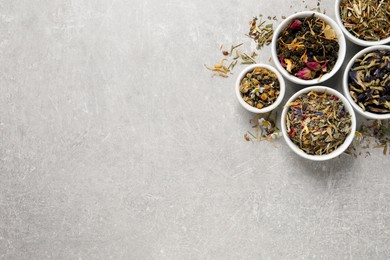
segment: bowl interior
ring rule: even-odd
[[[273,67],[269,65],[265,64],[253,64],[249,66],[242,70],[237,79],[235,89],[236,95],[239,102],[245,109],[251,112],[256,113],[266,113],[271,111],[277,107],[282,101],[284,97],[285,91],[285,83],[283,78],[281,74]],[[273,72],[274,73],[278,79],[280,86],[280,91],[279,95],[274,102],[270,105],[266,107],[260,109],[252,106],[245,102],[240,91],[240,87],[242,79],[244,78],[247,73],[252,71],[256,68],[263,68]]]
[[[341,19],[340,12],[340,4],[342,0],[336,0],[335,3],[335,15],[336,21],[344,34],[350,41],[357,45],[362,46],[368,47],[369,46],[380,45],[390,43],[390,36],[387,38],[383,39],[379,41],[369,41],[357,38],[345,28],[344,24]]]
[[[323,161],[331,159],[336,157],[343,153],[349,146],[353,140],[355,135],[356,123],[356,118],[353,109],[347,100],[342,94],[335,90],[331,88],[324,86],[314,86],[312,87],[307,87],[297,92],[288,100],[286,104],[287,104],[293,101],[299,96],[303,94],[307,93],[313,90],[319,92],[326,92],[330,94],[334,95],[340,98],[344,104],[345,108],[351,116],[351,131],[342,144],[337,149],[332,152],[328,154],[322,155],[312,155],[308,154],[302,150],[295,144],[291,140],[287,132],[286,122],[286,118],[289,107],[285,106],[283,109],[281,119],[281,127],[283,136],[288,146],[297,154],[304,158],[309,159],[315,161]]]
[[[277,28],[274,33],[271,45],[272,58],[276,67],[281,73],[285,77],[289,80],[297,84],[304,85],[311,85],[318,84],[325,81],[329,79],[339,70],[342,65],[345,58],[346,50],[346,44],[344,35],[337,23],[326,15],[317,12],[309,11],[306,11],[297,13],[286,18]],[[325,73],[322,77],[309,80],[304,80],[299,78],[294,75],[290,74],[280,63],[277,53],[276,46],[277,48],[277,40],[282,31],[295,19],[307,17],[313,15],[313,14],[327,23],[335,31],[336,35],[339,45],[338,57],[336,62],[333,68],[330,72]]]
[[[357,59],[363,56],[364,54],[372,52],[378,50],[389,50],[390,52],[390,46],[383,45],[379,45],[377,46],[371,46],[364,49],[354,55],[348,63],[344,71],[343,78],[343,91],[345,96],[354,109],[361,115],[366,118],[371,119],[377,119],[379,120],[390,119],[390,113],[384,114],[378,114],[365,111],[357,104],[355,102],[351,96],[349,90],[349,72],[355,61]]]

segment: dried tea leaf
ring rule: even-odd
[[[265,45],[269,45],[271,43],[273,35],[273,23],[265,24],[265,21],[262,21],[262,17],[260,15],[260,20],[256,17],[254,17],[252,21],[250,23],[250,27],[248,36],[254,40],[257,44],[257,48],[260,49]],[[275,19],[274,19],[269,16],[268,19],[271,20],[271,19],[276,20],[276,16]]]
[[[313,14],[313,15],[307,17],[296,19],[289,24],[279,35],[276,45],[276,52],[281,65],[291,74],[305,80],[315,79],[315,78],[319,79],[326,73],[330,72],[333,68],[338,58],[339,47],[337,36],[332,27]]]
[[[365,111],[378,114],[386,114],[390,113],[390,50],[378,50],[366,53],[361,57],[355,60],[348,74],[348,82],[349,92],[353,100]]]
[[[340,146],[345,140],[351,131],[351,116],[346,110],[341,100],[334,96],[325,92],[320,93],[312,91],[301,95],[297,99],[287,105],[289,107],[286,118],[286,122],[288,134],[291,140],[304,151],[308,154],[315,155],[329,154]]]
[[[351,34],[360,39],[367,41],[378,41],[389,37],[390,33],[389,19],[390,9],[389,1],[381,0],[340,0],[340,17],[344,26]]]

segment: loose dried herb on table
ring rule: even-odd
[[[362,154],[362,149],[383,148],[383,155],[389,154],[388,152],[390,144],[390,120],[389,119],[385,120],[367,120],[363,122],[358,131],[355,132],[355,139],[346,152],[346,153],[354,156],[355,157]],[[370,155],[370,151],[365,151],[366,156]]]
[[[379,50],[364,54],[362,58],[356,60],[352,66],[349,75],[349,80],[348,84],[349,88],[349,92],[353,100],[365,111],[381,114],[385,114],[390,113],[390,50]]]
[[[312,155],[322,155],[331,153],[344,143],[345,139],[351,131],[351,116],[346,110],[342,102],[337,96],[323,92],[323,93],[312,91],[299,96],[296,100],[286,105],[289,107],[285,120],[288,134],[293,143],[295,144],[306,153]]]
[[[281,133],[279,129],[276,125],[277,116],[277,112],[271,112],[264,114],[257,114],[249,121],[252,126],[253,131],[247,131],[243,138],[247,141],[264,141],[264,140],[272,142],[281,136]]]
[[[252,21],[250,21],[250,28],[248,36],[254,40],[257,44],[257,49],[261,49],[264,45],[268,45],[271,43],[273,35],[273,24],[271,23],[266,24],[266,23],[267,22],[262,20],[262,16],[260,14],[260,18],[259,22],[257,17],[254,17]],[[276,16],[275,19],[273,20],[276,20]]]
[[[387,0],[342,0],[340,3],[340,17],[344,26],[351,34],[360,39],[370,41],[378,41],[389,37],[390,33],[390,2]]]
[[[276,74],[269,70],[264,68],[256,68],[252,71],[247,73],[241,81],[240,86],[240,91],[244,101],[250,105],[259,109],[269,106],[275,102],[278,97],[280,93],[280,84]]]
[[[337,60],[338,56],[339,46],[335,31],[331,27],[322,20],[314,15],[307,17],[295,20],[291,23],[282,31],[277,40],[277,55],[282,66],[291,74],[305,80],[320,78],[323,74],[332,70]]]
[[[234,68],[238,63],[243,65],[246,64],[255,64],[258,62],[254,59],[259,55],[255,52],[252,52],[252,54],[247,54],[244,52],[240,52],[239,47],[240,47],[244,44],[243,43],[239,43],[241,44],[231,46],[230,51],[224,50],[223,49],[222,53],[224,57],[220,62],[220,63],[215,64],[211,67],[210,67],[205,64],[204,63],[205,68],[209,70],[214,72],[213,76],[218,76],[226,78],[231,74]],[[235,53],[234,57],[232,54]],[[220,49],[222,49],[222,45]]]

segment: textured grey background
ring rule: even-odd
[[[383,156],[380,149],[371,150],[371,156],[354,159],[345,155],[328,162],[315,163],[298,158],[281,140],[273,144],[265,142],[252,144],[244,141],[243,134],[250,129],[249,119],[253,116],[239,106],[233,91],[235,77],[243,67],[237,67],[228,79],[213,77],[202,65],[215,63],[221,56],[219,47],[244,42],[247,52],[256,47],[246,36],[249,19],[258,14],[276,16],[287,15],[316,5],[317,1],[215,0],[184,1],[66,0],[0,0],[0,259],[327,259],[385,259],[390,257],[390,194],[389,157]],[[320,7],[334,18],[333,1],[324,1]],[[260,54],[259,61],[269,63],[270,51],[266,47]],[[332,81],[325,84],[340,89],[340,72]],[[299,87],[288,83],[287,99]],[[360,48],[350,45],[348,57]]]

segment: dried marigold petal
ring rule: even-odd
[[[291,73],[291,71],[293,67],[292,61],[290,59],[286,59],[284,60],[286,64],[286,70]]]

